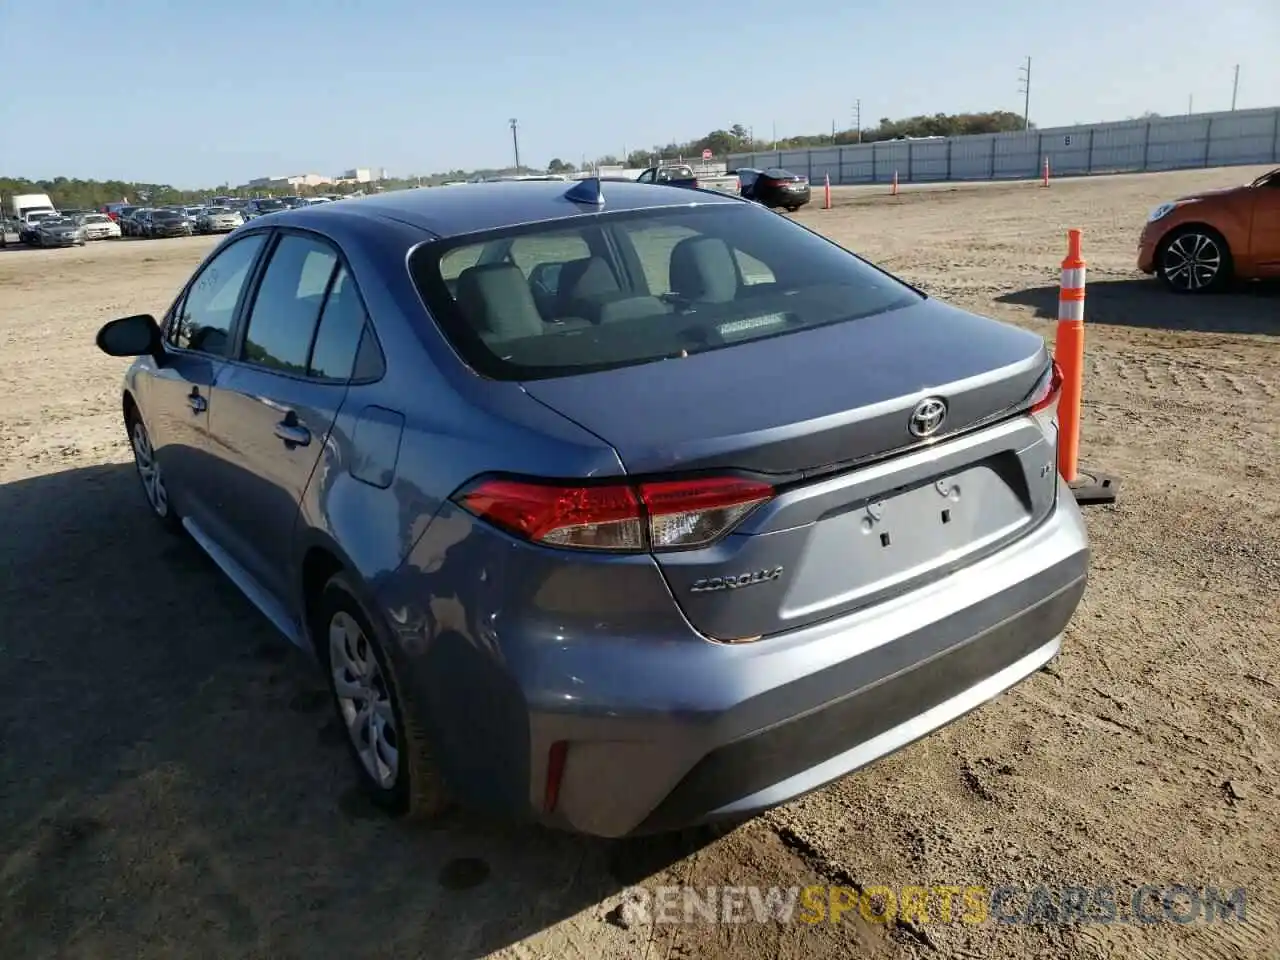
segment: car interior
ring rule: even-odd
[[[734,216],[705,218],[599,221],[570,231],[523,233],[445,250],[438,260],[438,276],[453,303],[436,306],[437,318],[465,339],[477,339],[498,360],[509,365],[567,371],[685,355],[792,330],[880,312],[912,298],[912,293],[834,248],[815,250],[815,257],[777,259],[777,237],[772,229],[739,229]],[[453,267],[454,257],[466,267]]]
[[[562,261],[543,261],[526,273],[505,251],[485,250],[477,264],[462,270],[449,286],[454,299],[483,340],[491,344],[572,329],[588,329],[630,320],[670,315],[700,303],[728,303],[738,298],[745,285],[742,270],[730,246],[718,237],[694,234],[678,241],[671,249],[666,266],[668,282],[653,290],[633,246],[619,244],[616,235],[606,243],[602,235],[590,255]],[[629,268],[626,261],[632,257],[637,262]],[[609,248],[620,252],[609,256]]]

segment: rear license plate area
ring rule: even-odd
[[[1031,521],[1030,506],[991,463],[981,463],[935,478],[928,483],[885,491],[815,523],[808,541],[803,562],[792,582],[785,603],[787,617],[800,616],[819,608],[855,601],[918,579],[942,568],[951,569],[998,546]]]

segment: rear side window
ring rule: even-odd
[[[345,267],[340,267],[321,314],[309,365],[309,375],[325,379],[347,381],[355,373],[356,363],[367,319],[364,307],[358,292]],[[359,372],[356,379],[374,379],[367,367]],[[376,342],[371,345],[376,350]]]
[[[477,235],[418,246],[409,262],[414,281],[437,323],[463,359],[481,374],[498,379],[534,379],[572,375],[684,356],[870,316],[917,302],[921,295],[857,257],[790,221],[751,206],[727,203],[580,217],[567,230],[563,221]]]
[[[272,252],[250,311],[242,352],[243,360],[265,367],[298,374],[306,374],[308,357],[327,287],[337,264],[337,255],[333,248],[321,241],[300,235],[285,234]]]

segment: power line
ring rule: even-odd
[[[1024,64],[1019,68],[1020,86],[1019,92],[1024,93],[1024,130],[1029,128],[1029,109],[1031,85],[1031,68],[1032,58],[1028,56]]]

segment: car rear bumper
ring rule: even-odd
[[[811,191],[806,190],[802,192],[777,191],[762,192],[759,196],[759,202],[771,207],[785,207],[802,206],[808,204],[811,199]]]
[[[553,826],[608,837],[669,830],[764,810],[829,783],[944,726],[1028,676],[1054,657],[1086,585],[1090,549],[1079,511],[1064,484],[1054,513],[1038,528],[1004,550],[927,587],[843,617],[752,643],[724,644],[703,640],[686,627],[666,640],[624,634],[628,608],[651,602],[641,596],[619,597],[612,617],[588,584],[573,576],[579,598],[551,596],[545,582],[532,599],[548,612],[550,627],[506,623],[515,602],[467,615],[466,597],[433,598],[422,616],[414,615],[413,577],[382,590],[379,604],[399,635],[396,652],[421,703],[446,780],[463,803],[508,816],[531,817]],[[580,609],[596,608],[609,637],[575,638],[569,623],[575,601]],[[565,750],[556,803],[547,809],[550,758]],[[481,572],[482,589],[499,589],[500,563]]]

